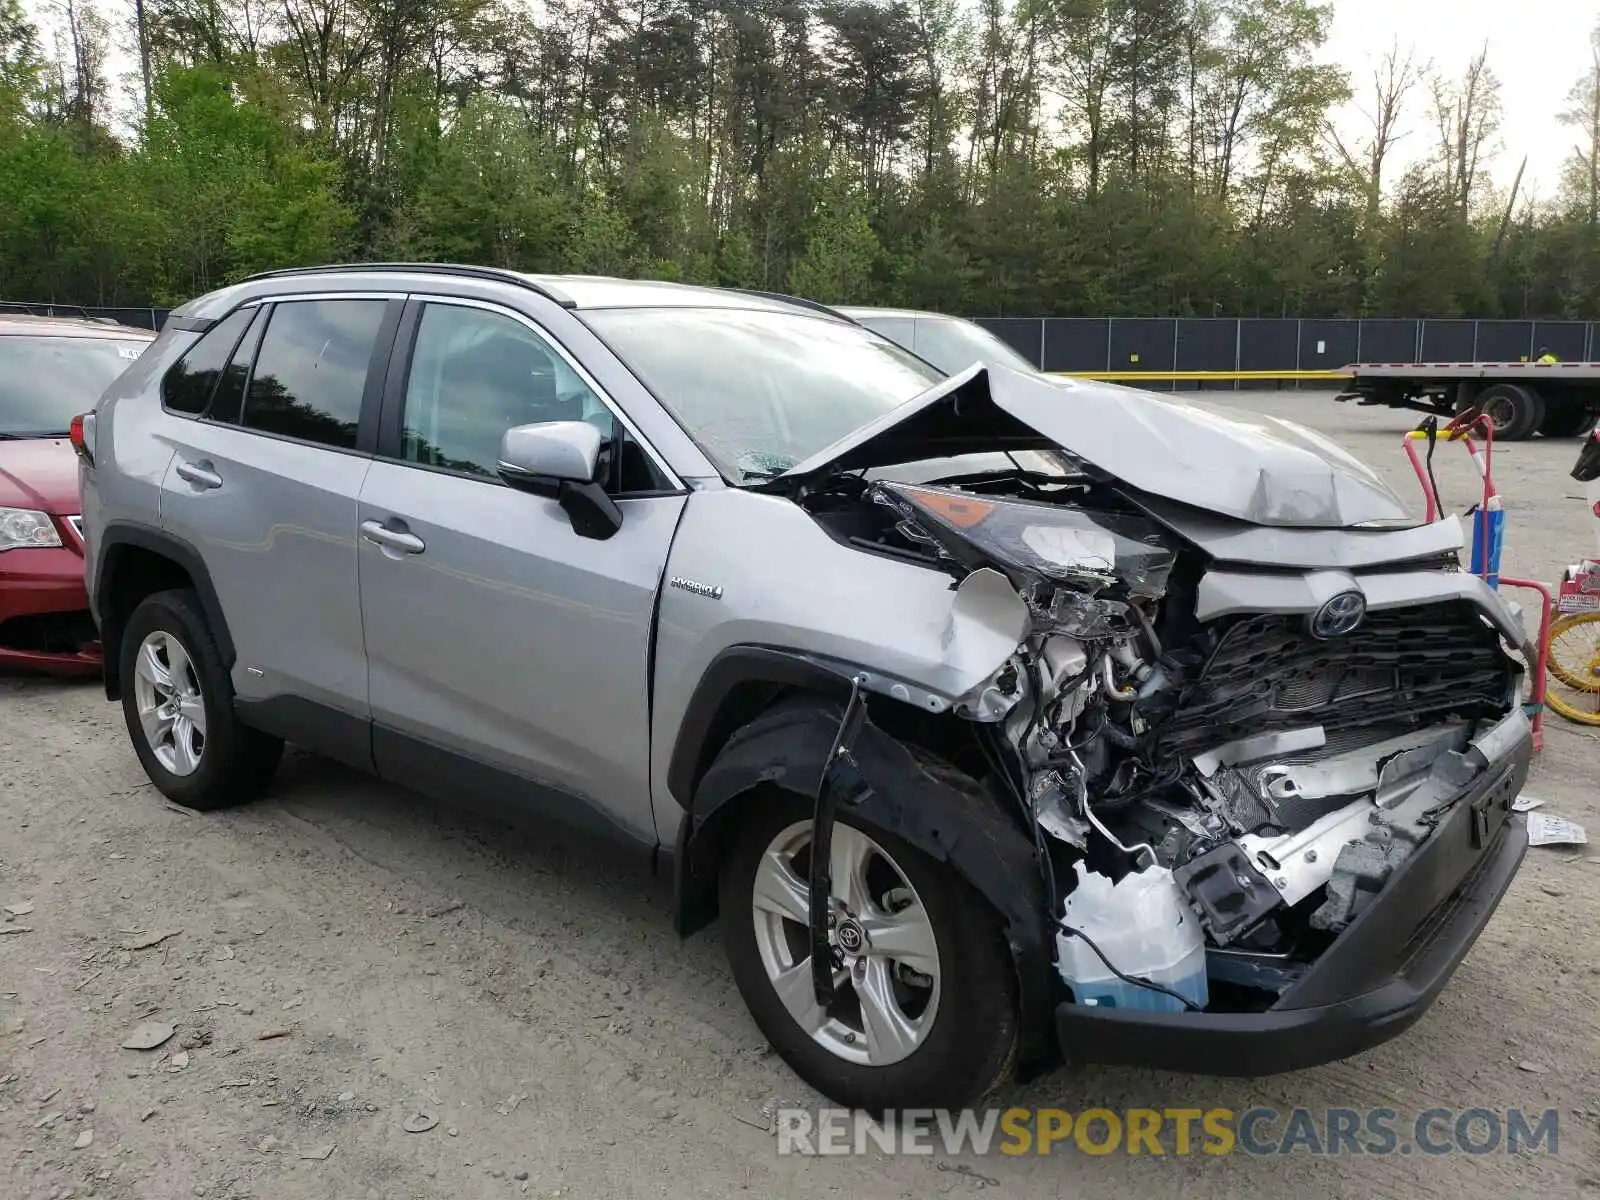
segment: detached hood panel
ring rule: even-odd
[[[1240,420],[1191,403],[1112,384],[1050,379],[995,366],[975,366],[942,382],[771,481],[781,488],[837,471],[886,467],[933,457],[1057,446],[1094,468],[1142,492],[1261,526],[1342,528],[1370,522],[1413,523],[1404,503],[1370,468],[1307,429],[1275,417]]]

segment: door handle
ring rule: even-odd
[[[198,489],[205,490],[220,488],[224,480],[213,468],[209,460],[202,460],[196,463],[181,461],[176,465],[176,473],[183,479]]]
[[[421,554],[425,549],[425,544],[422,539],[406,531],[393,529],[375,520],[368,520],[361,523],[360,529],[363,538],[383,548],[397,551],[408,554]]]

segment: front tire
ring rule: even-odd
[[[832,890],[838,925],[834,934],[834,1000],[824,1009],[812,991],[808,934],[808,860],[813,802],[792,792],[770,790],[750,803],[721,866],[719,900],[731,973],[757,1024],[781,1057],[805,1082],[833,1101],[873,1113],[908,1107],[958,1108],[978,1100],[1003,1080],[1014,1061],[1018,1022],[1015,978],[996,915],[958,875],[896,836],[855,826],[843,813],[835,823],[831,858]]]
[[[255,797],[269,782],[281,757],[283,741],[242,725],[233,710],[233,686],[194,592],[171,589],[145,598],[129,617],[121,643],[120,676],[125,682],[122,699],[125,720],[134,748],[151,781],[173,802],[202,811],[221,808]]]

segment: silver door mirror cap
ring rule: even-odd
[[[502,477],[586,483],[593,481],[602,444],[602,436],[596,427],[584,421],[552,421],[516,426],[506,430],[502,438],[498,467]]]

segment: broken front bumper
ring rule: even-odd
[[[1063,1003],[1055,1011],[1057,1038],[1066,1061],[1147,1066],[1198,1074],[1251,1077],[1296,1070],[1344,1058],[1395,1037],[1411,1026],[1437,997],[1490,918],[1516,872],[1527,847],[1526,821],[1511,808],[1526,779],[1532,754],[1531,728],[1518,710],[1478,744],[1494,744],[1496,753],[1462,790],[1431,836],[1395,873],[1308,972],[1265,1011],[1250,1013],[1169,1013],[1119,1010]]]

